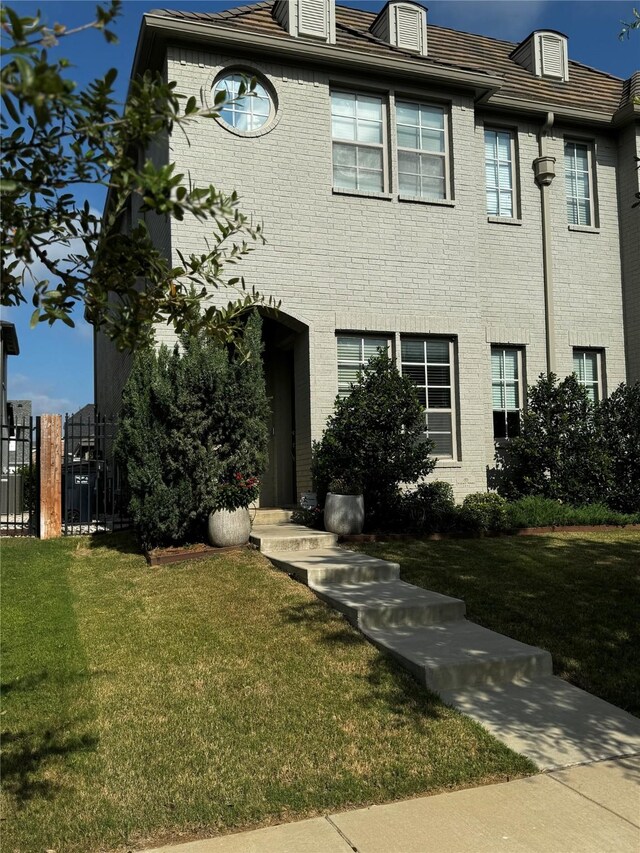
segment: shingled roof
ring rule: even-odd
[[[435,68],[449,68],[498,75],[503,79],[498,98],[489,98],[489,103],[508,100],[539,103],[549,107],[577,109],[612,115],[621,107],[633,101],[640,91],[640,72],[625,82],[617,77],[573,61],[569,61],[569,80],[565,82],[539,78],[513,60],[510,56],[517,43],[428,24],[428,57],[420,56],[392,46],[373,36],[368,30],[377,14],[343,6],[336,6],[336,45],[341,48],[370,54],[374,65],[376,56],[393,56],[398,60],[419,61]],[[293,39],[273,17],[273,0],[265,1],[217,12],[205,13],[163,9],[154,10],[151,14],[242,31],[285,39]]]

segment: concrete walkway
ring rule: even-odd
[[[343,614],[371,642],[400,663],[420,682],[440,695],[443,700],[479,722],[512,749],[532,759],[541,770],[554,770],[577,764],[640,753],[640,719],[552,675],[552,656],[545,650],[525,644],[465,620],[465,602],[399,581],[399,564],[337,547],[334,536],[292,524],[255,526],[251,539],[277,567],[308,585],[316,595]]]
[[[497,853],[637,853],[640,848],[640,756],[590,764],[510,782],[366,808],[258,830],[156,849],[156,853],[319,853]]]

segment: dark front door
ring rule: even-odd
[[[294,366],[292,349],[278,346],[278,338],[270,334],[265,341],[264,363],[267,394],[271,407],[269,430],[269,458],[268,467],[263,477],[260,495],[260,506],[265,507],[283,507],[294,505],[296,501],[295,470],[295,418],[294,395]]]

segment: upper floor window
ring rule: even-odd
[[[339,396],[347,396],[358,381],[359,372],[366,367],[370,360],[377,355],[380,349],[390,352],[391,342],[389,338],[382,336],[342,335],[337,337],[338,365],[338,390]]]
[[[396,102],[396,124],[398,155],[398,177],[400,194],[417,198],[434,199],[447,199],[449,194],[448,190],[447,125],[444,107],[401,101]]]
[[[495,346],[491,348],[493,428],[494,440],[499,441],[515,437],[520,434],[520,419],[523,405],[522,368],[522,353],[520,349]]]
[[[453,458],[455,445],[455,411],[453,365],[453,341],[441,338],[401,338],[401,363],[403,376],[409,377],[416,385],[419,398],[426,411],[426,434],[434,443],[434,456]]]
[[[484,135],[485,143],[485,165],[487,208],[487,215],[513,218],[515,216],[514,189],[515,146],[513,133],[507,130],[485,129]]]
[[[257,80],[251,93],[246,92],[248,81],[254,75],[236,72],[225,74],[218,79],[214,87],[214,93],[225,92],[226,100],[220,111],[220,119],[227,125],[235,130],[243,132],[250,132],[259,130],[265,126],[271,117],[273,108],[272,100],[265,85]],[[246,94],[239,96],[239,92],[244,84]]]
[[[335,188],[380,192],[385,190],[383,101],[381,97],[356,93],[340,92],[331,92],[333,152],[333,184]]]
[[[565,161],[565,180],[568,223],[573,225],[590,226],[594,224],[592,160],[590,147],[588,143],[569,141],[565,141],[564,149]]]
[[[596,350],[573,349],[573,371],[577,377],[579,383],[585,387],[590,400],[595,403],[599,402],[602,397],[601,386],[601,378],[602,374],[601,361],[601,353]]]

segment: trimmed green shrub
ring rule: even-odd
[[[150,350],[137,353],[123,396],[123,406],[115,448],[116,455],[125,472],[130,498],[129,510],[144,548],[204,539],[205,524],[212,509],[248,505],[257,493],[258,478],[266,464],[268,410],[261,361],[260,318],[256,313],[248,319],[240,350],[232,349],[204,337],[186,337],[171,352],[164,346],[157,353]]]
[[[423,533],[446,532],[454,528],[457,522],[457,513],[451,484],[440,481],[419,484],[416,489],[405,493],[401,497],[398,510],[398,519],[395,526],[408,532],[414,531]]]
[[[610,468],[610,476],[607,503],[615,509],[629,513],[640,513],[640,383],[630,386],[623,383],[599,406],[599,417]]]
[[[346,398],[337,398],[322,439],[314,444],[312,474],[319,504],[323,506],[330,481],[338,478],[362,485],[368,526],[385,525],[388,513],[398,502],[400,482],[416,482],[433,470],[436,461],[429,456],[434,444],[426,438],[424,410],[419,401],[415,387],[409,379],[400,375],[387,353],[381,351],[360,374],[359,383]]]
[[[538,496],[528,496],[508,504],[507,510],[508,526],[516,528],[531,527],[541,527],[557,525],[622,525],[636,523],[640,523],[640,513],[628,514],[618,512],[601,503],[596,503],[578,507],[574,507],[555,500]]]
[[[510,440],[507,447],[499,450],[496,456],[500,469],[497,485],[499,493],[510,500],[533,494],[573,504],[581,504],[599,500],[608,493],[611,474],[600,422],[584,388],[573,374],[559,383],[554,374],[540,376],[538,382],[529,388],[528,406],[523,415],[520,435]]]
[[[465,497],[459,512],[460,525],[462,529],[473,530],[481,532],[497,532],[504,529],[508,526],[507,507],[507,501],[498,494],[491,492],[469,494]]]

